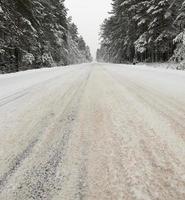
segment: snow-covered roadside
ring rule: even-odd
[[[150,90],[157,90],[164,94],[164,93],[171,98],[177,99],[179,101],[184,102],[185,96],[185,71],[176,70],[172,69],[160,68],[149,67],[144,64],[145,65],[128,65],[122,64],[113,66],[112,64],[108,65],[104,65],[112,72],[123,76],[126,80],[131,81],[136,81],[142,85],[150,87]]]
[[[177,70],[177,67],[178,69],[178,64],[176,63],[170,62],[162,63],[156,62],[158,63],[144,63],[140,62],[135,65],[131,64],[133,63],[128,64],[120,63],[122,64],[107,63],[105,64],[107,65],[111,65],[109,64],[118,66],[120,65],[121,66],[125,65],[123,66],[130,66],[134,67],[132,66],[139,67],[153,68],[157,69],[156,68],[162,69]],[[182,70],[178,70],[179,71],[184,71]],[[106,63],[102,63],[100,64],[104,64]]]
[[[75,65],[62,67],[46,68],[38,69],[34,70],[22,71],[17,73],[5,74],[1,74],[0,77],[0,99],[5,98],[20,91],[24,90],[35,85],[39,83],[41,83],[50,79],[52,79],[63,74],[67,72],[72,71],[79,68],[80,67],[84,66],[85,64],[81,65]]]
[[[176,70],[178,66],[178,64],[177,63],[173,63],[167,62],[165,63],[140,63],[136,64],[139,65],[147,67],[159,68],[168,69],[175,69]]]
[[[105,63],[98,63],[100,64],[110,66],[114,65],[115,66],[123,68],[127,68],[127,66],[129,71],[131,67],[133,70],[130,71],[136,70],[135,69],[143,71],[144,70],[145,70],[149,72],[157,71],[160,72],[175,74],[180,75],[185,75],[185,71],[181,70],[178,70],[176,69],[177,65],[172,63],[139,63],[135,65],[131,64],[121,64]]]

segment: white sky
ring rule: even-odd
[[[90,46],[93,57],[95,57],[96,51],[99,46],[99,42],[98,40],[99,38],[100,26],[105,18],[108,16],[108,12],[111,11],[111,0],[66,0],[65,3],[66,6],[69,10],[68,15],[72,15],[73,21],[78,27],[79,34],[81,34],[84,38],[85,42]]]

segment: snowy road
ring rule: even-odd
[[[185,73],[183,72],[161,69],[148,68],[140,66],[130,66],[93,63],[70,67],[40,70],[0,76],[0,200],[110,200],[185,200]]]

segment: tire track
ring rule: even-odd
[[[17,191],[18,191],[16,197],[13,199],[21,199],[22,195],[26,194],[26,198],[37,199],[35,200],[42,199],[47,199],[52,195],[53,191],[57,190],[57,191],[61,190],[61,185],[62,177],[57,186],[58,179],[57,181],[56,176],[58,165],[63,163],[65,156],[65,154],[70,136],[73,132],[73,126],[79,109],[78,105],[87,83],[91,72],[91,70],[88,74],[86,79],[81,81],[79,85],[75,85],[75,90],[71,96],[70,94],[70,99],[62,113],[58,117],[53,125],[54,129],[52,130],[57,136],[61,132],[56,142],[52,147],[51,154],[48,161],[44,165],[44,163],[40,166],[33,166],[33,169],[30,171],[26,171],[23,177],[23,183],[20,182]],[[32,146],[32,150],[30,147],[30,156],[33,156],[33,149],[39,141],[38,139]],[[17,171],[16,167],[14,171],[10,170],[11,176]],[[29,156],[22,157],[22,163]],[[72,91],[67,91],[65,95],[69,95]],[[10,175],[5,177],[10,178]],[[74,88],[74,86],[71,87]],[[34,178],[34,183],[33,181]]]
[[[161,98],[160,94],[151,92],[151,89],[150,91],[140,86],[134,82],[129,80],[128,79],[124,77],[124,80],[119,77],[109,73],[110,72],[108,72],[111,77],[115,80],[121,85],[127,88],[128,91],[132,93],[135,97],[139,98],[140,100],[146,104],[152,109],[154,109],[159,113],[167,120],[169,121],[174,131],[178,130],[177,133],[177,134],[185,140],[185,136],[184,132],[185,128],[184,123],[185,118],[185,114],[184,110],[177,107],[171,101],[166,98],[165,99],[165,100]],[[155,105],[154,103],[155,101]]]
[[[40,140],[39,138],[44,134],[44,132],[43,130],[39,130],[39,135],[38,133],[37,138],[33,139],[28,145],[20,154],[16,156],[9,168],[9,170],[0,177],[0,194],[2,191],[3,187],[7,184],[8,180],[18,169],[27,157],[31,154],[33,149]],[[47,123],[46,121],[48,121],[50,116],[50,113],[48,116],[44,116],[34,127],[30,132],[30,133],[42,125],[43,123],[42,127],[44,130]],[[70,94],[72,91],[74,86],[71,86],[64,94],[62,97],[63,100],[68,94]]]
[[[39,83],[37,83],[27,88],[20,91],[16,92],[11,95],[1,98],[0,99],[0,108],[19,99],[29,94],[31,90],[36,89],[34,88],[38,89],[36,88],[43,86],[41,85],[49,84],[47,83],[51,84],[51,82],[55,82],[57,80],[61,79],[61,75],[58,75],[54,77],[47,80],[43,81]],[[67,72],[64,74],[63,73],[64,77],[66,74],[71,75],[69,74],[74,73],[74,71],[77,70],[77,69],[73,69],[75,70],[73,71]],[[79,68],[78,70],[80,70],[83,68]]]
[[[35,170],[30,172],[30,179],[25,178],[27,179],[25,180],[31,180],[31,177],[37,176],[37,180],[32,186],[28,181],[24,186],[28,189],[32,199],[40,199],[38,200],[47,199],[52,199],[52,196],[57,194],[53,194],[56,192],[56,193],[62,190],[63,177],[64,176],[60,175],[61,177],[60,178],[56,178],[57,171],[59,164],[62,165],[64,161],[66,154],[70,137],[74,130],[73,129],[79,110],[80,101],[84,91],[89,78],[91,71],[86,79],[86,80],[82,82],[80,87],[79,87],[71,98],[71,99],[62,115],[59,118],[57,123],[56,121],[56,125],[58,132],[61,128],[63,135],[58,142],[59,143],[54,145],[56,146],[51,149],[55,149],[49,161],[40,168],[34,169]]]
[[[23,163],[25,159],[27,159],[30,154],[31,156],[32,151],[36,145],[37,145],[40,140],[40,139],[44,133],[44,131],[43,131],[47,125],[49,121],[47,120],[53,120],[51,119],[55,116],[51,116],[49,112],[49,115],[47,116],[43,116],[43,119],[39,120],[32,129],[33,130],[30,130],[28,134],[31,134],[32,131],[37,130],[38,132],[37,138],[33,139],[23,151],[18,155],[15,158],[11,163],[9,168],[7,172],[4,173],[0,178],[0,193],[1,193],[3,189],[8,182],[9,179],[13,176]],[[62,96],[61,99],[62,100],[64,99],[71,94],[72,94],[72,99],[73,99],[78,92],[78,90],[74,92],[74,88],[78,88],[78,84],[80,88],[82,84],[83,83],[75,84],[72,84]],[[38,127],[39,127],[41,126],[43,130],[38,130],[37,126]],[[67,103],[70,104],[70,103],[71,102]],[[75,81],[76,82],[78,79]],[[75,93],[73,94],[71,93]],[[65,112],[64,110],[63,112]],[[42,123],[42,127],[41,125]]]

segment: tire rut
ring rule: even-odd
[[[126,79],[126,81],[121,80],[119,76],[119,78],[114,76],[115,75],[110,74],[111,77],[115,80],[121,85],[125,87],[133,94],[143,102],[156,111],[161,114],[164,118],[170,122],[171,126],[175,131],[178,130],[178,135],[183,138],[184,141],[185,139],[184,131],[185,129],[184,123],[185,118],[185,114],[182,108],[180,111],[177,106],[176,108],[173,103],[171,101],[165,100],[167,101],[161,100],[161,97],[155,93],[153,94],[144,88],[143,88],[132,81]],[[158,103],[155,103],[154,105],[154,101]],[[172,110],[175,109],[175,111]],[[142,95],[145,94],[147,95]],[[169,106],[170,104],[170,108]]]
[[[3,174],[0,178],[0,193],[2,192],[4,187],[5,187],[9,180],[16,172],[21,166],[26,159],[31,155],[32,151],[36,146],[40,140],[40,139],[44,133],[44,130],[47,125],[49,122],[54,117],[50,112],[48,116],[44,116],[43,119],[39,120],[35,125],[32,130],[29,131],[30,133],[35,130],[37,130],[37,127],[42,127],[42,131],[40,128],[38,132],[37,138],[33,139],[24,150],[13,159],[10,164],[8,171]],[[61,99],[65,99],[66,96],[73,92],[75,85],[77,88],[77,84],[76,83],[74,84],[68,88],[68,90],[62,95]],[[78,91],[73,94],[72,99],[76,94]],[[72,119],[72,115],[67,117],[69,117],[69,119]],[[79,84],[82,85],[82,83]],[[70,104],[70,103],[71,102],[67,103]]]
[[[45,163],[41,164],[41,166],[34,166],[33,169],[24,173],[23,178],[24,181],[19,183],[19,185],[17,188],[17,194],[13,198],[19,200],[24,197],[25,198],[40,200],[43,199],[48,199],[52,198],[53,191],[57,192],[61,190],[62,186],[62,181],[63,177],[57,178],[56,179],[57,169],[60,163],[61,166],[64,161],[66,151],[70,137],[73,132],[73,127],[74,123],[79,111],[78,105],[87,83],[91,72],[89,72],[87,78],[81,82],[79,88],[76,84],[77,89],[76,90],[71,97],[70,100],[66,106],[65,109],[55,122],[55,126],[54,131],[55,134],[59,134],[61,132],[59,137],[56,143],[50,148],[52,149],[49,156],[49,160]],[[12,176],[18,168],[17,166],[13,171],[11,170]],[[20,165],[27,156],[24,156],[19,164]],[[36,145],[38,141],[32,145],[32,149]],[[31,150],[30,146],[29,150]],[[9,176],[6,177],[9,178]]]

